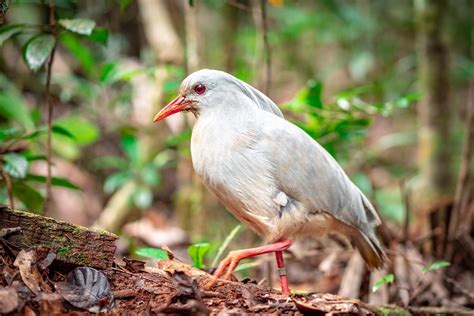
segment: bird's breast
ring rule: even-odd
[[[245,124],[238,127],[213,125],[203,121],[195,125],[192,136],[191,145],[192,160],[195,171],[209,190],[216,194],[221,203],[240,220],[247,223],[262,235],[267,236],[270,230],[269,226],[273,219],[278,213],[278,203],[273,200],[277,190],[272,174],[272,166],[269,160],[258,149],[259,136],[257,132],[250,128],[242,128]]]

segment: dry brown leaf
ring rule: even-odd
[[[15,309],[17,308],[19,302],[18,301],[18,297],[17,293],[15,289],[8,287],[10,288],[0,288],[0,312],[1,314],[5,314],[11,312]]]
[[[19,252],[15,260],[14,265],[19,268],[20,274],[25,285],[35,294],[37,294],[42,291],[49,293],[52,293],[51,289],[48,285],[43,279],[41,275],[38,270],[36,263],[37,260],[35,248],[31,248],[26,250],[24,249]]]

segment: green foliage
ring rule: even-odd
[[[10,24],[8,25],[4,25],[0,27],[0,46],[7,40],[12,37],[18,34],[23,30],[24,24]]]
[[[427,265],[422,268],[422,272],[426,273],[426,272],[440,269],[441,268],[450,266],[450,262],[444,261],[437,261]]]
[[[79,34],[88,36],[91,35],[94,29],[96,24],[94,21],[87,19],[62,19],[58,20],[58,22],[61,26],[70,31]]]
[[[27,174],[28,170],[28,163],[27,159],[23,156],[19,154],[15,153],[8,153],[2,156],[3,160],[3,169],[9,174],[13,177],[18,178],[25,178]]]
[[[386,284],[390,284],[394,282],[395,276],[392,274],[386,274],[383,278],[376,281],[372,288],[372,292],[374,293],[381,287]]]
[[[34,128],[34,123],[31,115],[26,105],[19,94],[15,87],[10,84],[4,76],[0,75],[0,87],[3,91],[0,95],[0,116],[10,121],[12,123],[8,127],[12,127],[17,124],[26,129],[30,129]]]
[[[199,268],[203,268],[204,266],[204,257],[211,247],[211,243],[197,243],[199,244],[194,244],[190,246],[187,250],[189,255],[191,256],[193,263],[193,267]]]
[[[224,252],[227,248],[230,243],[237,235],[242,227],[243,226],[239,224],[228,234],[224,241],[219,248],[217,253],[212,262],[211,267],[216,267],[220,259]]]
[[[42,209],[44,200],[43,196],[35,189],[24,182],[16,181],[13,184],[13,195],[21,201],[29,211],[36,213],[40,213]]]
[[[81,117],[77,116],[69,116],[55,121],[54,127],[58,130],[58,128],[62,130],[62,135],[68,136],[73,139],[74,139],[77,144],[84,145],[88,145],[92,144],[97,141],[100,135],[100,132],[97,126],[89,121]]]
[[[296,123],[312,137],[320,143],[335,157],[341,156],[347,159],[350,148],[360,143],[365,135],[373,117],[378,114],[389,115],[395,111],[395,109],[407,107],[410,102],[416,99],[414,94],[408,95],[394,101],[381,104],[371,104],[364,101],[359,96],[372,88],[368,86],[360,87],[343,91],[336,95],[333,102],[325,103],[322,99],[323,86],[321,82],[315,81],[310,81],[305,88],[299,91],[293,100],[283,106],[287,110],[291,112],[298,117],[302,117],[303,121]]]
[[[132,201],[135,206],[141,209],[149,208],[152,204],[153,200],[153,189],[160,185],[161,181],[160,170],[164,168],[171,159],[169,151],[163,151],[159,153],[150,160],[145,159],[138,147],[137,139],[132,130],[125,129],[121,138],[121,145],[127,159],[109,156],[105,157],[99,157],[93,161],[93,166],[97,169],[116,169],[117,171],[109,175],[104,182],[104,191],[107,193],[112,193],[128,183],[133,182],[137,183],[136,188],[132,195]]]
[[[55,44],[55,39],[53,35],[47,34],[41,34],[31,38],[25,45],[23,55],[24,59],[32,71],[38,71],[43,65],[47,60],[52,51]]]
[[[68,180],[64,178],[58,177],[52,177],[51,179],[53,187],[54,186],[56,186],[75,190],[79,190],[79,188],[74,184]],[[46,183],[46,177],[44,176],[28,174],[25,178],[25,180],[30,181],[42,183]]]
[[[134,252],[138,255],[158,260],[168,260],[169,258],[168,253],[164,250],[160,248],[150,248],[144,247],[146,248],[139,248]]]

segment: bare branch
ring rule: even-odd
[[[52,174],[52,159],[51,154],[52,128],[53,106],[53,102],[51,98],[50,89],[52,69],[57,43],[57,32],[55,14],[54,0],[50,0],[50,17],[51,32],[55,38],[54,45],[48,62],[47,69],[47,74],[45,90],[45,95],[47,106],[47,143],[46,148],[47,166],[46,189],[46,196],[43,209],[43,214],[47,214],[51,198]]]

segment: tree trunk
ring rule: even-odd
[[[34,214],[10,209],[5,206],[0,206],[0,229],[5,232],[9,230],[12,232],[0,237],[3,241],[0,246],[7,245],[9,250],[12,247],[21,249],[36,246],[46,246],[56,251],[56,260],[63,262],[77,265],[101,268],[107,268],[112,265],[116,248],[115,241],[118,237],[116,235],[103,231],[94,230],[60,221],[55,219]]]
[[[444,17],[447,11],[447,0],[415,0],[418,66],[418,88],[422,97],[418,106],[418,122],[419,126],[418,135],[418,163],[420,178],[418,190],[420,193],[413,198],[413,204],[416,211],[416,219],[419,233],[423,235],[428,234],[435,230],[439,233],[437,243],[425,243],[424,248],[427,253],[436,253],[439,257],[443,251],[447,235],[446,223],[448,212],[446,208],[437,208],[438,201],[453,193],[452,149],[450,133],[451,119],[451,113],[455,111],[449,101],[449,72],[448,49],[442,39],[443,23]],[[430,218],[443,219],[430,231]]]
[[[452,194],[453,173],[451,161],[450,131],[452,107],[449,102],[449,71],[447,46],[442,41],[443,20],[447,7],[447,0],[415,0],[415,5],[417,24],[418,60],[419,68],[418,73],[419,87],[422,97],[418,109],[419,131],[419,167],[422,178],[423,194],[421,204],[446,195]]]
[[[133,112],[132,119],[140,128],[137,132],[138,149],[140,153],[141,163],[150,162],[164,147],[164,140],[169,133],[166,124],[153,124],[152,118],[164,104],[164,92],[162,88],[171,75],[165,66],[169,64],[182,65],[184,51],[171,21],[170,13],[164,1],[157,1],[139,0],[138,4],[145,34],[148,42],[155,53],[157,62],[154,82],[142,77],[132,79],[134,86]],[[135,180],[120,188],[109,201],[100,217],[93,226],[116,232],[131,216],[138,215],[138,209],[129,203],[138,185]]]

